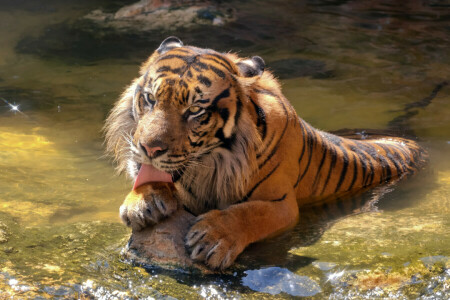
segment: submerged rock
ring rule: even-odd
[[[211,1],[171,0],[142,0],[136,3],[122,7],[114,13],[107,13],[100,10],[95,10],[86,15],[84,18],[95,22],[102,26],[119,29],[131,29],[139,31],[160,30],[171,30],[179,28],[186,28],[198,25],[210,25],[221,26],[229,22],[234,19],[234,12],[233,8],[216,5]]]
[[[434,256],[430,256],[421,258],[420,259],[425,266],[429,268],[433,266],[434,264],[439,263],[446,264],[450,264],[450,258],[446,256],[442,255],[438,255]]]
[[[300,276],[286,269],[277,267],[270,267],[257,270],[251,270],[245,271],[246,275],[242,280],[243,285],[247,286],[251,289],[255,291],[276,295],[282,292],[286,293],[292,296],[305,297],[311,297],[322,291],[318,284],[313,280],[306,276]]]
[[[139,263],[163,266],[164,267],[175,268],[179,267],[184,268],[190,268],[203,269],[202,267],[194,263],[190,258],[185,249],[184,242],[185,237],[195,217],[184,210],[178,210],[175,214],[154,226],[146,228],[141,231],[133,231],[125,250],[124,255],[135,262]]]

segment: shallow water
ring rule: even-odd
[[[233,50],[245,55],[261,55],[282,80],[284,92],[304,119],[320,129],[362,128],[387,129],[390,121],[403,114],[404,105],[426,98],[438,84],[450,80],[450,7],[439,1],[411,1],[407,4],[377,1],[364,5],[357,1],[313,1],[302,3],[295,1],[265,1],[267,5],[257,5],[252,1],[234,4],[240,15],[236,23],[215,29],[215,35],[205,35],[212,30],[204,27],[177,31],[128,34],[99,29],[93,33],[78,18],[99,7],[112,11],[121,5],[122,1],[48,1],[43,7],[31,0],[13,1],[0,1],[0,99],[0,143],[0,297],[76,297],[85,296],[113,298],[140,297],[211,298],[236,297],[345,297],[450,298],[450,234],[450,86],[443,87],[429,105],[402,124],[402,131],[415,134],[430,153],[430,167],[421,173],[398,184],[372,191],[358,199],[348,199],[361,204],[360,214],[337,212],[333,207],[304,209],[302,219],[297,227],[280,237],[251,246],[240,258],[235,268],[226,274],[205,276],[133,265],[121,257],[120,252],[127,240],[130,231],[118,221],[118,208],[131,186],[125,177],[116,176],[111,162],[103,156],[101,129],[105,116],[127,83],[136,76],[139,64],[165,36],[174,34],[189,43],[221,50]],[[19,111],[11,110],[17,104]]]

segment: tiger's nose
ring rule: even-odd
[[[151,158],[155,158],[164,154],[168,149],[167,145],[160,141],[155,141],[148,144],[145,143],[141,145],[142,148],[147,155],[147,156]]]

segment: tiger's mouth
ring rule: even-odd
[[[134,183],[133,190],[147,183],[154,182],[175,182],[179,180],[183,173],[183,168],[175,169],[171,168],[170,170],[164,171],[157,168],[150,164],[141,164],[139,171]]]
[[[151,182],[173,182],[172,175],[166,172],[156,169],[153,165],[147,164],[142,164],[140,168],[133,187],[133,190],[144,184]]]

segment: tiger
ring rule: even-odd
[[[185,246],[191,259],[214,270],[223,270],[231,266],[238,256],[248,245],[276,235],[295,226],[301,214],[301,207],[336,197],[342,197],[415,173],[427,162],[427,153],[416,141],[399,137],[384,137],[363,140],[349,139],[316,129],[298,116],[295,109],[283,95],[278,81],[266,66],[261,56],[242,58],[233,53],[221,53],[214,50],[186,45],[176,37],[167,37],[141,66],[138,77],[133,80],[112,109],[105,122],[106,151],[116,159],[118,171],[127,173],[135,181],[133,189],[141,196],[127,197],[119,210],[123,222],[135,231],[157,224],[181,208],[197,216],[185,238]]]

